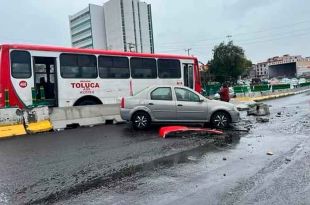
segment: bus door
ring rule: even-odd
[[[36,99],[47,104],[49,106],[55,107],[58,106],[57,91],[57,87],[56,62],[56,58],[52,57],[33,57],[34,69],[34,83],[35,87]]]
[[[194,89],[194,73],[193,64],[183,64],[183,74],[184,82],[184,86],[188,87],[192,89]]]

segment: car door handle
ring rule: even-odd
[[[149,103],[149,105],[154,105],[154,103]]]
[[[181,104],[176,105],[179,107],[180,107],[184,106]]]

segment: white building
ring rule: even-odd
[[[74,15],[70,16],[70,21],[71,41],[73,47],[84,48],[89,48],[106,49],[106,38],[104,30],[104,15],[102,7],[95,5],[90,4],[88,7],[79,12]]]
[[[144,2],[140,2],[139,0],[110,0],[102,6],[93,5],[91,4],[86,8],[79,12],[69,17],[70,21],[71,39],[73,47],[115,50],[139,52],[154,53],[153,27],[152,20],[151,5]]]
[[[271,58],[270,57],[267,61],[269,65],[275,65],[280,64],[291,63],[296,62],[303,61],[307,58],[303,58],[301,55],[291,56],[288,54],[284,55],[280,57],[278,56]]]

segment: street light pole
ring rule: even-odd
[[[228,35],[225,37],[229,40],[227,41],[230,42],[232,37],[232,35]]]
[[[190,56],[190,52],[192,49],[193,48],[189,48],[184,50],[187,52],[188,56]]]

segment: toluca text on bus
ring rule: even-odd
[[[69,48],[48,46],[30,45],[4,44],[6,45],[0,45],[0,107],[16,107],[23,108],[42,104],[55,107],[63,107],[115,103],[119,102],[120,97],[133,95],[138,92],[149,86],[161,84],[168,85],[183,85],[191,88],[201,93],[201,85],[198,65],[198,61],[195,57],[160,54],[150,54],[84,49]]]

